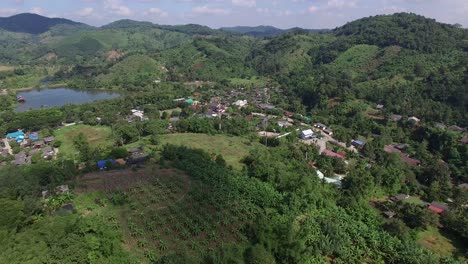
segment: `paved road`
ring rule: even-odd
[[[3,144],[4,142],[5,147],[10,155],[13,155],[13,152],[11,147],[7,139],[5,137],[3,140],[2,138]]]

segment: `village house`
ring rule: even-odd
[[[49,144],[55,140],[56,139],[52,136],[44,138],[44,144]]]
[[[261,109],[268,110],[272,110],[276,109],[275,106],[274,106],[270,104],[259,104],[259,106]]]
[[[247,100],[238,100],[232,104],[235,106],[237,106],[241,108],[247,106],[248,104]]]
[[[398,154],[403,162],[409,165],[414,166],[419,166],[421,163],[421,161],[416,159],[410,158],[409,155],[403,152],[399,149],[397,148],[393,145],[387,145],[385,146],[384,147],[384,151],[388,153],[394,153]]]
[[[150,158],[149,154],[143,153],[136,153],[138,154],[134,154],[127,159],[127,164],[129,165],[133,165],[140,164],[146,162]]]
[[[333,136],[333,131],[331,129],[327,128],[322,130],[324,131],[323,132],[326,134],[331,136],[332,134]]]
[[[141,122],[142,121],[147,120],[147,119],[144,115],[144,111],[139,110],[135,109],[132,109],[131,111],[132,115],[130,119],[129,118],[129,122],[133,121],[134,118],[139,118]]]
[[[315,137],[315,136],[314,132],[310,129],[309,129],[302,131],[300,135],[301,139],[310,139],[314,137]]]
[[[323,155],[335,158],[344,159],[345,159],[345,154],[343,153],[337,153],[331,150],[327,149],[325,149],[322,153]]]
[[[382,110],[384,107],[384,105],[382,104],[377,104],[376,107],[377,110]]]
[[[390,120],[395,122],[399,122],[402,118],[402,116],[400,115],[399,115],[394,114],[390,115]]]
[[[279,120],[277,123],[279,124],[277,125],[283,128],[286,127],[290,127],[294,125],[286,120]]]
[[[288,111],[283,111],[283,115],[289,118],[293,117],[293,113]]]
[[[97,165],[98,169],[103,170],[103,169],[107,169],[108,168],[108,164],[112,165],[110,166],[115,166],[116,163],[115,160],[111,159],[106,159],[108,160],[101,160],[97,162]]]
[[[384,212],[383,213],[385,217],[386,215],[386,218],[390,218],[389,219],[394,217],[396,214],[395,212],[391,211],[386,211]]]
[[[364,141],[360,140],[352,140],[351,145],[352,145],[356,147],[360,148],[364,147],[366,143]]]
[[[317,123],[313,125],[315,127],[323,130],[327,129],[326,125],[319,123]]]
[[[442,214],[446,212],[449,209],[447,204],[434,201],[430,205],[429,203],[428,209],[438,214]]]
[[[409,117],[407,121],[411,124],[414,125],[416,125],[420,123],[420,119],[416,117],[412,116],[414,117]]]
[[[405,194],[399,194],[395,195],[391,197],[390,196],[390,201],[395,202],[399,202],[409,198],[409,195]]]
[[[20,131],[13,132],[6,135],[7,140],[13,140],[19,143],[20,143],[25,139],[25,135],[23,131],[19,130]]]
[[[133,148],[129,150],[128,149],[128,153],[131,155],[138,153],[141,153],[143,151],[143,147],[142,146],[138,146]]]

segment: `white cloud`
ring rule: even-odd
[[[122,16],[129,16],[133,15],[133,11],[128,7],[122,4],[120,0],[105,0],[104,5],[104,7],[110,11],[111,13]]]
[[[349,8],[356,7],[356,1],[354,0],[328,0],[327,5],[328,7],[333,8]]]
[[[160,17],[167,17],[168,15],[168,13],[164,11],[159,8],[150,8],[148,12],[146,13],[149,15],[154,15]]]
[[[232,0],[232,4],[236,6],[247,7],[255,7],[256,5],[256,0]]]
[[[94,8],[90,7],[86,7],[86,8],[80,10],[76,12],[76,16],[77,15],[81,17],[87,17],[93,15],[94,11]]]
[[[35,14],[42,15],[43,13],[43,9],[40,7],[33,7],[30,11],[30,12]]]
[[[314,13],[318,11],[320,9],[316,6],[313,5],[309,6],[308,10],[310,13]]]
[[[199,7],[194,7],[192,10],[193,13],[198,14],[207,14],[216,15],[229,14],[229,11],[225,9],[217,8],[211,8],[207,6],[197,6]]]
[[[18,12],[18,10],[13,8],[0,8],[0,16],[10,16]]]
[[[382,8],[378,11],[382,14],[390,14],[402,12],[406,12],[407,10],[404,8],[403,8],[396,6],[386,6]]]

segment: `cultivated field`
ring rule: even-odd
[[[142,169],[92,173],[84,176],[77,183],[75,203],[77,210],[85,216],[92,215],[100,215],[111,225],[121,230],[124,240],[124,245],[131,253],[145,256],[149,263],[173,252],[184,252],[195,259],[214,248],[220,244],[237,243],[242,243],[245,239],[240,233],[238,229],[246,220],[247,212],[243,212],[241,203],[233,204],[227,208],[218,208],[213,201],[216,191],[196,180],[192,180],[188,175],[181,171],[174,169],[163,168],[157,165],[152,165]],[[115,204],[116,197],[125,198],[121,204]]]

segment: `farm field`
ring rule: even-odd
[[[417,242],[422,246],[427,248],[438,255],[443,256],[448,256],[456,252],[457,248],[454,245],[455,242],[441,234],[438,229],[434,227],[431,227],[426,230],[421,232],[417,235]]]
[[[71,157],[76,154],[76,150],[73,144],[73,140],[82,132],[92,147],[104,147],[112,145],[112,132],[110,127],[98,126],[76,125],[74,126],[65,127],[58,129],[55,133],[56,139],[61,141],[62,144],[60,148],[60,152],[66,157]]]
[[[218,208],[213,205],[212,200],[214,191],[200,182],[192,179],[182,171],[170,168],[163,168],[157,165],[152,165],[142,169],[102,172],[88,174],[79,180],[76,190],[77,196],[74,203],[78,212],[85,216],[100,215],[112,226],[118,229],[122,232],[124,247],[133,254],[144,256],[150,263],[174,252],[183,252],[193,260],[220,244],[241,243],[246,239],[238,232],[238,227],[246,220],[247,212],[239,212],[241,205],[234,205],[227,208]]]
[[[222,135],[211,135],[203,134],[185,133],[183,134],[169,134],[161,136],[161,144],[170,144],[195,148],[202,149],[208,152],[216,154],[216,155],[221,154],[226,161],[228,165],[232,165],[233,167],[238,169],[242,167],[241,160],[250,153],[249,151],[257,147],[264,147],[259,143],[255,142],[251,142],[247,139],[241,137],[237,137]]]

